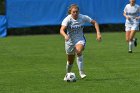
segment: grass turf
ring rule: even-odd
[[[87,75],[87,79],[80,79],[76,63],[75,61],[72,71],[75,72],[78,78],[77,82],[73,83],[68,83],[63,81],[64,75],[65,75],[65,71],[66,57],[64,49],[64,42],[63,38],[59,35],[50,35],[28,36],[13,36],[0,39],[0,93],[139,93],[140,89],[139,90],[140,84],[140,48],[139,44],[134,50],[134,53],[130,54],[128,52],[127,44],[125,41],[125,33],[103,33],[102,35],[103,39],[100,43],[95,40],[96,36],[95,34],[85,34],[87,40],[86,47],[84,51],[84,57],[85,71]],[[137,33],[137,38],[140,39],[140,33]]]

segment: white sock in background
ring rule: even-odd
[[[129,41],[129,51],[133,51],[132,50],[134,46],[134,41]]]
[[[71,71],[73,64],[69,64],[68,60],[66,66],[66,73],[72,72]]]

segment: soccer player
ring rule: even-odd
[[[132,53],[132,50],[135,45],[136,48],[137,44],[137,38],[134,38],[136,33],[137,30],[138,32],[139,28],[139,23],[140,15],[139,17],[140,11],[140,6],[136,4],[136,0],[130,0],[130,3],[125,6],[123,15],[124,15],[126,19],[125,26],[126,36],[126,40],[128,43],[129,48],[128,52],[131,53]]]
[[[70,5],[70,6],[68,10],[68,14],[69,14],[62,22],[60,30],[60,34],[64,37],[65,41],[65,48],[67,56],[66,73],[71,72],[71,68],[72,68],[75,57],[76,56],[78,68],[79,69],[79,73],[81,77],[81,78],[85,78],[86,76],[85,72],[84,74],[83,65],[83,57],[82,53],[84,49],[86,41],[83,33],[83,27],[84,23],[88,22],[94,25],[96,30],[97,36],[96,40],[97,39],[99,42],[101,39],[101,35],[98,23],[94,20],[89,17],[90,16],[80,14],[79,12],[79,8],[78,5],[74,4]],[[64,80],[66,80],[66,77],[64,77]]]

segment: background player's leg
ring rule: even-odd
[[[129,51],[133,51],[132,50],[134,46],[134,38],[136,31],[132,30],[130,33],[129,38]]]
[[[128,43],[128,52],[131,53],[132,53],[132,42],[130,41],[130,37],[131,31],[127,31],[126,34],[126,40]]]

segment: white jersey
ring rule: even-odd
[[[75,45],[77,44],[81,44],[85,46],[86,41],[84,37],[83,30],[83,26],[85,22],[89,22],[89,23],[93,20],[91,18],[85,15],[80,14],[79,13],[78,18],[77,20],[73,19],[71,15],[69,15],[63,20],[61,25],[66,26],[67,26],[67,35],[70,37],[68,41],[65,41],[65,49],[67,54],[74,54],[75,52]]]
[[[140,6],[136,4],[133,6],[132,6],[129,4],[127,4],[124,9],[124,11],[126,14],[126,15],[130,17],[130,20],[126,19],[126,21],[125,26],[138,25],[139,24],[139,20],[134,19],[139,16],[140,12]]]
[[[77,39],[84,38],[83,30],[83,26],[85,22],[89,22],[89,23],[93,20],[91,18],[86,15],[79,14],[78,17],[78,19],[77,20],[73,19],[71,15],[69,15],[63,20],[61,25],[67,26],[67,35],[70,37],[69,42],[74,41]]]

